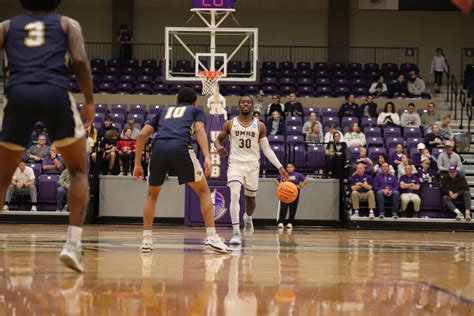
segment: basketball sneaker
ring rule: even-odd
[[[465,217],[466,221],[471,221],[472,217],[471,216],[471,212],[470,211],[466,211],[466,213]]]
[[[359,210],[354,210],[353,215],[351,216],[355,217],[359,217]]]
[[[288,230],[292,230],[293,229],[293,225],[290,223],[289,222],[286,226],[287,231]]]
[[[234,232],[233,235],[233,237],[231,238],[229,243],[232,245],[238,245],[242,244],[241,236],[240,232]]]
[[[247,215],[248,214],[244,214],[244,235],[247,236],[252,236],[254,232],[254,228],[253,224],[252,217]]]
[[[83,260],[82,247],[80,243],[69,241],[68,240],[65,244],[63,249],[59,257],[60,261],[67,267],[81,273],[84,271],[83,264]]]
[[[31,210],[31,212],[37,212],[37,207],[34,205],[32,205]]]
[[[140,251],[143,253],[148,253],[153,251],[153,238],[150,236],[144,236],[142,242],[142,246],[141,244]]]
[[[5,212],[9,211],[9,206],[8,205],[4,205],[3,209],[1,210]]]
[[[279,223],[277,227],[279,229],[283,229],[284,228],[284,224],[283,223]]]
[[[231,250],[218,235],[216,235],[212,237],[207,237],[205,241],[205,246],[210,249],[220,253],[231,253]]]
[[[375,211],[371,210],[369,212],[369,219],[374,219],[375,217],[374,212]]]
[[[380,214],[379,217],[379,219],[383,219],[386,217],[382,214]]]

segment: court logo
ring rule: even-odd
[[[227,209],[225,206],[225,199],[223,195],[215,189],[214,189],[211,194],[211,198],[213,203],[214,209],[214,214],[215,220],[219,220],[220,219],[227,213]]]

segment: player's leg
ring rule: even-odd
[[[161,190],[161,185],[157,186],[149,186],[146,200],[143,209],[143,237],[142,244],[140,248],[141,252],[151,252],[153,249],[153,243],[152,232],[153,222],[155,215],[156,204],[158,200]]]
[[[242,186],[243,186],[245,170],[242,166],[244,164],[230,163],[227,174],[228,181],[227,185],[230,191],[231,198],[230,205],[230,212],[233,230],[233,235],[230,241],[230,244],[238,245],[241,244],[240,221],[240,197]]]
[[[252,236],[254,232],[254,227],[253,223],[252,216],[256,208],[256,196],[258,191],[259,179],[259,163],[257,162],[249,167],[245,177],[245,181],[244,185],[246,202],[246,212],[244,215],[244,236]]]

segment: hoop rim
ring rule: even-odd
[[[210,70],[206,71],[200,71],[196,74],[201,77],[211,78],[212,77],[216,78],[221,76],[225,74],[224,73],[220,71],[213,71]]]

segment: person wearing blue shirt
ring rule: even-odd
[[[410,165],[405,165],[405,175],[401,176],[399,185],[401,192],[401,211],[403,215],[406,210],[408,205],[411,201],[413,204],[415,213],[413,215],[414,218],[418,216],[420,210],[421,200],[419,195],[420,187],[420,181],[419,176],[415,176],[413,173],[413,167]]]

